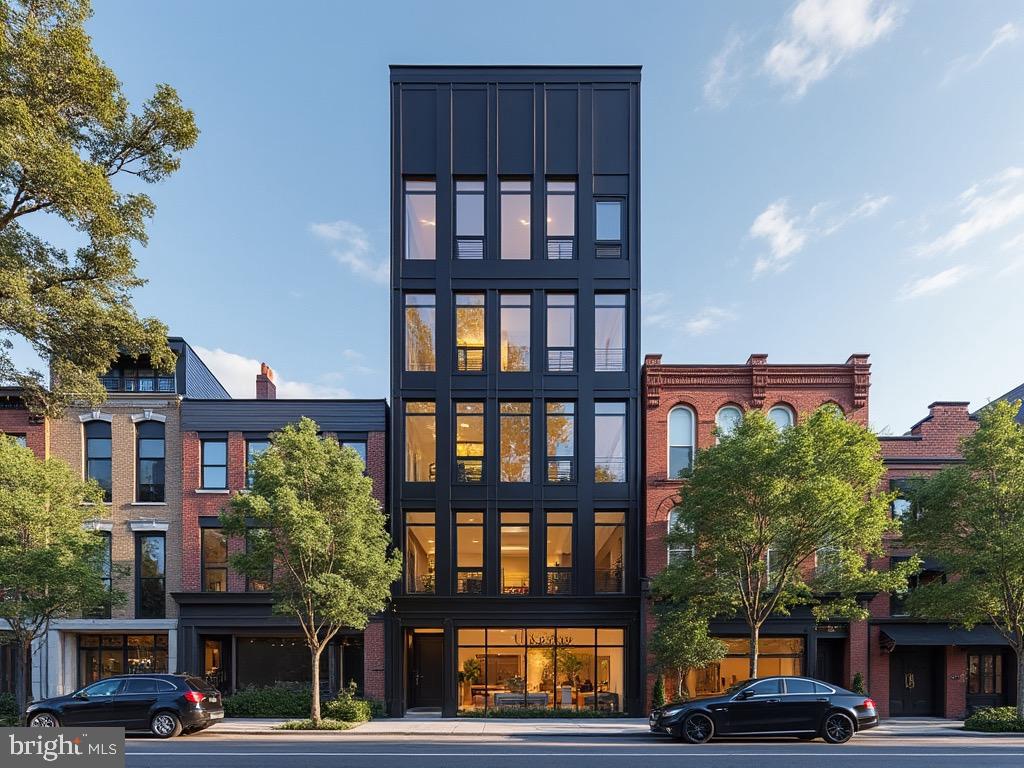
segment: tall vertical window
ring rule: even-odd
[[[531,482],[531,402],[500,402],[499,407],[500,449],[500,482]]]
[[[405,481],[410,482],[436,482],[436,407],[434,401],[406,401],[405,406]]]
[[[410,593],[435,593],[435,579],[436,552],[435,535],[435,513],[431,511],[405,511],[405,526],[406,530],[404,559],[406,572],[406,591]]]
[[[484,469],[484,404],[480,402],[458,402],[455,408],[456,427],[455,432],[455,444],[456,482],[473,483],[482,482]]]
[[[730,437],[741,424],[743,417],[742,412],[738,407],[729,405],[721,408],[716,415],[716,425],[720,433],[720,437]]]
[[[405,320],[405,371],[435,371],[435,322],[436,316],[435,295],[431,293],[407,293],[404,298]]]
[[[27,435],[19,433],[7,433],[0,431],[0,437],[5,436],[11,438],[19,447],[26,448],[27,446]]]
[[[502,511],[500,515],[500,558],[501,590],[502,594],[529,594],[530,556],[530,512],[522,512]]]
[[[668,476],[673,479],[680,477],[682,473],[688,472],[692,468],[694,441],[694,416],[692,410],[684,406],[678,406],[670,411],[668,419],[669,437]]]
[[[624,201],[620,199],[604,199],[595,201],[595,224],[596,256],[606,258],[616,258],[622,255]]]
[[[136,546],[136,618],[165,618],[165,539],[163,534],[146,533],[137,535]]]
[[[246,530],[245,544],[247,553],[251,554],[261,548],[272,547],[270,530],[260,527],[251,527]],[[247,574],[246,583],[246,591],[251,592],[262,592],[271,590],[272,586],[273,570],[272,564],[267,570],[259,574]]]
[[[546,370],[550,372],[571,372],[575,370],[575,332],[576,328],[575,309],[575,294],[548,293],[546,297]]]
[[[205,439],[201,441],[202,489],[227,489],[227,441],[223,439]]]
[[[911,478],[890,479],[889,486],[890,492],[895,493],[896,497],[892,501],[890,507],[892,518],[904,522],[908,522],[916,516],[913,502],[909,498],[914,484]]]
[[[202,528],[202,554],[203,590],[209,592],[222,592],[227,591],[228,540],[222,529],[216,528]]]
[[[459,371],[477,372],[484,370],[485,362],[485,295],[481,293],[459,293],[455,295],[456,311],[455,323],[456,349],[456,366]]]
[[[571,482],[575,481],[575,427],[574,402],[547,402],[545,415],[546,423],[546,480],[550,483]]]
[[[571,594],[573,590],[573,512],[546,512],[546,594]]]
[[[456,531],[456,594],[482,594],[484,590],[484,516],[482,512],[460,512],[455,513]]]
[[[363,465],[365,471],[367,464],[367,442],[364,440],[341,440],[340,444],[342,448],[351,448],[357,453]]]
[[[158,421],[148,420],[137,424],[137,502],[163,502],[165,498],[165,455],[164,424]]]
[[[405,258],[411,260],[434,260],[436,247],[436,184],[434,180],[410,180],[405,180]]]
[[[695,551],[693,546],[687,547],[683,544],[673,543],[668,546],[667,552],[668,564],[670,565],[682,562],[693,557]],[[668,534],[685,530],[681,511],[677,506],[670,511],[668,522]]]
[[[626,404],[622,402],[596,402],[594,407],[595,411],[595,482],[626,482]]]
[[[792,411],[788,406],[780,404],[772,407],[768,413],[769,420],[781,431],[792,426],[795,420]]]
[[[96,531],[96,535],[102,540],[102,558],[100,564],[100,573],[107,597],[102,605],[96,606],[89,613],[89,618],[111,618],[111,607],[110,594],[112,590],[112,535],[110,531]]]
[[[253,484],[253,463],[257,456],[266,451],[270,444],[269,440],[263,439],[246,440],[246,487],[251,488]]]
[[[109,503],[112,499],[112,453],[111,422],[97,420],[86,422],[84,428],[86,447],[86,477],[95,480],[104,491],[104,501]]]
[[[576,216],[576,182],[565,180],[548,180],[546,187],[546,235],[547,259],[574,259],[574,248]]]
[[[530,371],[531,313],[531,294],[513,293],[501,293],[500,298],[500,363],[502,371],[511,372]]]
[[[595,299],[595,371],[625,371],[626,353],[626,294],[596,294]]]
[[[625,513],[620,511],[611,512],[595,511],[595,593],[620,593],[624,591],[625,517]]]
[[[480,259],[484,258],[485,228],[485,182],[481,180],[455,180],[456,236],[456,259]]]
[[[531,258],[531,185],[529,180],[502,180],[500,204],[501,210],[501,245],[500,258],[518,260]]]

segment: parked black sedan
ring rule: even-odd
[[[649,715],[651,732],[667,734],[694,744],[707,742],[715,736],[790,735],[804,739],[820,737],[833,744],[846,743],[856,732],[877,726],[878,718],[874,701],[866,696],[810,678],[782,676],[747,680],[735,684],[720,696],[670,704],[655,710]]]
[[[122,727],[129,731],[149,731],[161,738],[170,738],[182,733],[203,730],[224,717],[221,693],[201,679],[183,675],[156,674],[152,675],[132,675],[106,678],[67,695],[33,702],[27,707],[24,724],[33,727],[57,727],[79,725]]]

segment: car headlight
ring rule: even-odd
[[[688,708],[688,703],[683,705],[679,705],[667,707],[662,710],[661,717],[664,719],[668,719],[676,717]]]

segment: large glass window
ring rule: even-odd
[[[529,180],[501,180],[501,259],[531,259],[531,185]]]
[[[86,423],[84,428],[86,447],[86,478],[95,480],[104,491],[104,501],[109,503],[112,499],[112,452],[111,423],[103,420],[93,420]]]
[[[624,225],[623,226],[624,201],[620,199],[602,199],[595,201],[595,226],[596,256],[605,258],[621,256]]]
[[[499,407],[500,449],[500,482],[531,482],[531,404],[527,402],[500,402]]]
[[[456,370],[472,372],[483,371],[485,366],[485,295],[481,293],[460,293],[455,295],[456,311]]]
[[[575,370],[575,332],[576,328],[575,311],[575,295],[571,294],[552,293],[546,295],[546,370],[550,372],[571,372]]]
[[[548,511],[546,515],[546,594],[571,594],[573,590],[573,513]]]
[[[595,299],[595,370],[599,372],[625,371],[626,355],[626,294],[596,294]]]
[[[1003,653],[969,653],[967,666],[968,672],[968,694],[978,694],[1001,695],[1003,691]]]
[[[405,480],[409,482],[436,482],[436,409],[434,401],[406,401],[405,406]]]
[[[270,442],[265,439],[254,439],[246,441],[246,487],[251,489],[253,482],[253,471],[252,466],[255,458],[269,448]]]
[[[216,528],[201,528],[202,545],[203,590],[209,592],[223,592],[228,590],[228,540],[222,529]]]
[[[795,419],[792,411],[788,406],[780,404],[772,407],[768,413],[768,417],[780,431],[791,427],[794,423]]]
[[[435,535],[435,513],[431,511],[407,511],[405,515],[406,541],[404,556],[406,575],[406,591],[410,593],[434,593],[436,588],[435,581],[436,550]]]
[[[484,516],[482,512],[460,512],[455,513],[456,531],[456,594],[482,594],[484,590],[485,571],[484,566]]]
[[[738,407],[729,405],[721,408],[716,415],[716,425],[719,431],[719,438],[731,437],[741,424],[743,417],[742,411]]]
[[[567,180],[549,180],[547,184],[546,205],[546,225],[547,259],[574,259],[574,247],[576,216],[576,182]]]
[[[913,483],[913,478],[899,478],[890,480],[889,485],[889,491],[896,494],[890,506],[891,514],[894,519],[906,522],[915,516],[914,504],[909,498]]]
[[[342,448],[350,448],[357,453],[361,461],[365,471],[367,464],[367,441],[363,440],[341,440],[340,444]]]
[[[481,180],[455,180],[456,210],[456,247],[455,256],[459,259],[482,259],[484,254],[485,216],[485,182]]]
[[[436,316],[435,297],[434,293],[407,293],[404,298],[405,306],[405,371],[435,371],[435,322]]]
[[[625,513],[620,511],[594,511],[595,531],[595,593],[620,593],[624,591]]]
[[[227,489],[227,441],[223,439],[205,439],[201,441],[202,489]]]
[[[168,639],[167,634],[147,635],[99,634],[82,634],[78,636],[79,685],[87,685],[108,677],[129,674],[166,674],[168,670]],[[89,689],[90,698],[97,695],[112,695],[120,685],[121,680],[98,684]]]
[[[165,581],[165,538],[163,533],[147,533],[137,535],[136,554],[136,618],[164,618],[166,610],[165,605],[166,586]]]
[[[485,456],[484,447],[484,404],[480,402],[458,402],[455,408],[455,439],[456,482],[478,483],[483,481]]]
[[[669,434],[668,478],[679,478],[689,471],[692,467],[695,438],[695,421],[693,412],[689,407],[679,406],[670,411],[668,420]]]
[[[626,404],[622,402],[595,402],[595,482],[626,482]]]
[[[111,602],[109,596],[112,590],[112,535],[110,531],[96,531],[96,535],[102,539],[102,559],[100,565],[100,573],[108,596],[102,605],[97,606],[89,612],[89,618],[111,618]]]
[[[246,581],[246,592],[264,592],[272,589],[273,573],[273,566],[258,574],[247,574]],[[264,547],[271,544],[269,540],[271,533],[268,529],[260,527],[249,527],[246,531],[245,542],[246,552],[251,553],[258,547]]]
[[[575,478],[575,404],[571,402],[547,402],[545,414],[546,448],[546,481],[550,483],[573,482]]]
[[[436,185],[434,180],[410,180],[405,180],[405,258],[411,260],[434,260],[436,247]]]
[[[163,502],[165,498],[165,452],[164,425],[161,421],[141,421],[137,426],[137,502]]]
[[[749,639],[722,637],[727,649],[727,657],[702,669],[688,671],[684,680],[684,688],[691,696],[702,697],[720,695],[733,684],[749,678]],[[781,676],[798,676],[803,674],[804,637],[760,637],[758,645],[758,673],[760,677]],[[675,684],[673,680],[666,683]]]
[[[501,371],[518,372],[530,370],[531,313],[531,298],[529,294],[511,293],[501,293],[500,298],[500,347]]]
[[[695,553],[695,548],[676,543],[668,545],[667,554],[668,564],[671,565],[682,562],[693,557]],[[670,511],[668,523],[668,533],[683,532],[682,512],[677,506]]]
[[[502,594],[529,594],[530,578],[530,512],[521,512],[505,511],[500,513],[500,558],[501,590]]]

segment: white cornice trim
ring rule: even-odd
[[[79,414],[78,419],[79,417],[80,422],[84,423],[92,421],[104,421],[110,423],[112,422],[113,418],[112,414],[104,413],[99,410],[95,410],[89,413]]]
[[[132,414],[131,419],[133,423],[138,423],[144,421],[151,421],[166,422],[166,416],[162,414],[156,413],[150,409],[145,409],[142,414]]]
[[[113,523],[109,521],[99,520],[88,520],[83,523],[83,527],[87,530],[97,532],[101,531],[112,532],[113,527]]]
[[[165,532],[169,530],[169,523],[153,520],[134,520],[128,522],[129,529],[133,532],[158,531],[163,531]]]

